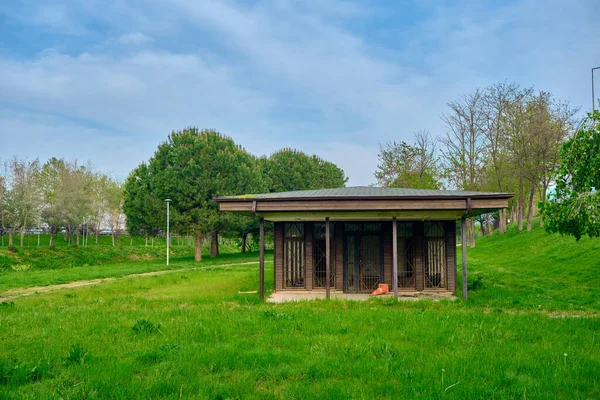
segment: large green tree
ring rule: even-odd
[[[148,244],[148,237],[156,235],[164,225],[165,217],[165,211],[164,202],[154,194],[151,184],[151,178],[150,171],[146,163],[141,163],[138,167],[131,172],[125,182],[123,188],[124,194],[123,211],[126,217],[126,228],[131,236],[142,235],[146,237],[146,247]]]
[[[600,237],[600,196],[598,192],[600,188],[600,112],[596,111],[593,115],[589,114],[587,121],[574,137],[566,141],[560,149],[559,166],[556,176],[556,186],[553,193],[548,200],[539,204],[545,221],[545,227],[548,232],[556,232],[573,236],[578,240],[583,236]]]
[[[226,224],[226,216],[219,213],[218,206],[213,197],[255,192],[260,186],[262,178],[254,157],[239,146],[230,138],[212,130],[199,130],[195,128],[190,128],[170,134],[166,142],[160,144],[156,152],[148,163],[153,191],[159,199],[171,199],[172,220],[178,232],[195,233],[195,261],[201,261],[201,246],[204,236],[219,230]]]
[[[347,181],[344,171],[331,162],[326,161],[315,155],[310,156],[303,152],[293,149],[286,148],[273,153],[270,157],[261,159],[260,161],[270,192],[275,192],[344,187]]]

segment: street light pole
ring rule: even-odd
[[[592,79],[592,114],[594,113],[595,109],[595,101],[594,82],[594,70],[600,69],[600,67],[595,67],[591,69]]]
[[[166,265],[169,266],[169,261],[170,241],[170,232],[169,221],[170,203],[171,199],[165,199],[165,200],[167,204],[167,231],[166,235],[167,243],[167,248]]]

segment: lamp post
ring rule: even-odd
[[[594,82],[594,70],[600,69],[600,67],[595,67],[591,69],[592,79],[592,113],[594,113],[595,109],[595,101]]]
[[[170,203],[171,199],[164,199],[167,204],[167,233],[166,231],[167,246],[166,265],[169,266],[169,261],[170,241],[170,232],[169,221]]]

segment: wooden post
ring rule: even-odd
[[[397,242],[397,224],[396,217],[393,217],[392,234],[392,240],[393,270],[393,284],[394,296],[398,298],[398,265]]]
[[[265,245],[264,230],[264,219],[260,218],[259,224],[260,246],[260,259],[259,263],[260,267],[260,299],[264,301],[264,249]]]
[[[326,257],[326,298],[330,299],[330,224],[329,217],[326,217],[325,235]]]
[[[463,300],[467,300],[468,295],[467,290],[467,282],[466,251],[466,226],[465,219],[464,216],[461,220],[461,236],[462,258],[462,282]]]

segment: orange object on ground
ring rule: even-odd
[[[385,294],[389,293],[389,288],[387,283],[380,283],[379,285],[379,289],[382,289],[384,295]]]
[[[380,288],[377,289],[370,294],[370,296],[375,296],[383,294],[383,290]]]

